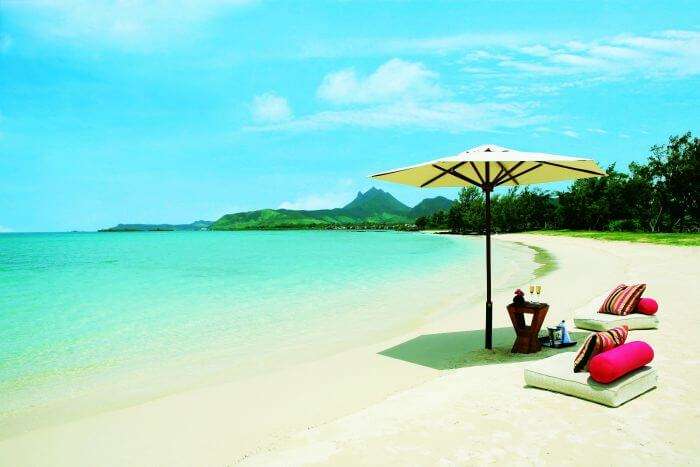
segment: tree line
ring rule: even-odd
[[[698,232],[700,228],[698,177],[700,173],[700,139],[689,133],[670,137],[667,144],[653,146],[646,161],[629,163],[627,172],[619,171],[613,163],[606,169],[608,176],[576,180],[567,190],[551,192],[535,188],[513,188],[502,194],[492,194],[492,225],[495,232],[512,232],[548,229],[666,232]],[[461,189],[456,201],[449,210],[418,218],[415,225],[419,229],[448,229],[454,233],[482,233],[485,226],[485,200],[482,190],[475,186]]]

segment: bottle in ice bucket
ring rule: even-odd
[[[562,344],[566,344],[571,343],[571,340],[568,331],[566,327],[565,320],[562,320],[560,324],[556,327],[560,329],[561,335],[561,342]]]

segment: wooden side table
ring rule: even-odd
[[[523,305],[516,305],[512,303],[507,307],[510,318],[516,333],[516,339],[511,351],[513,353],[533,353],[541,350],[541,345],[538,339],[538,335],[548,311],[548,304],[527,302]],[[524,314],[532,314],[532,320],[529,326],[526,325]]]

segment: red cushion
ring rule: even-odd
[[[652,298],[642,298],[637,305],[636,310],[637,312],[642,313],[648,315],[652,315],[656,313],[658,309],[658,303]]]
[[[589,364],[589,371],[590,375],[595,381],[605,384],[612,382],[628,373],[641,367],[652,361],[654,354],[653,350],[647,343],[640,341],[634,341],[619,346],[605,352],[599,354],[592,358]]]

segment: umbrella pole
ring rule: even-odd
[[[485,173],[486,183],[484,184],[485,200],[485,218],[486,256],[486,303],[485,310],[486,314],[485,333],[485,349],[492,349],[492,312],[491,289],[491,211],[491,192],[492,188],[490,185],[490,165],[487,161],[485,165]]]

